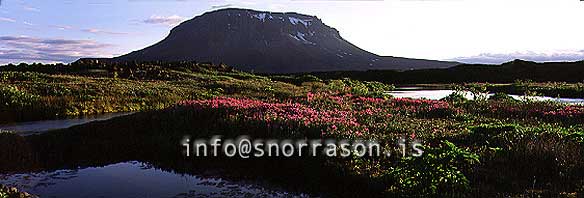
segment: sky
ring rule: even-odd
[[[317,16],[326,24],[339,30],[342,37],[363,49],[379,55],[414,58],[458,61],[468,63],[487,63],[496,64],[518,59],[537,61],[569,61],[584,60],[584,1],[576,0],[265,0],[261,1],[245,0],[238,1],[232,0],[0,0],[0,64],[24,62],[70,62],[82,57],[114,57],[147,47],[161,40],[179,23],[209,11],[228,7],[283,12],[295,12]]]

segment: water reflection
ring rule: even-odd
[[[14,186],[24,191],[44,197],[135,197],[139,198],[146,197],[170,197],[174,198],[199,197],[309,197],[303,194],[294,194],[265,188],[258,185],[232,182],[223,179],[179,174],[160,170],[141,162],[133,161],[113,164],[102,167],[86,168],[75,170],[60,170],[47,172],[7,175],[0,175],[0,184]]]
[[[395,91],[387,92],[391,95],[398,98],[405,98],[420,99],[424,98],[427,99],[438,100],[443,98],[455,92],[454,90],[445,89],[431,90],[422,89],[419,87],[403,87],[396,90],[400,91]],[[562,98],[542,96],[531,96],[527,97],[518,95],[511,95],[510,96],[518,100],[523,100],[546,101],[552,101],[569,104],[584,104],[584,99],[578,98]],[[463,92],[464,97],[471,100],[474,99],[473,93],[467,92]],[[490,93],[485,95],[487,97],[491,96],[494,94]]]
[[[196,158],[184,157],[184,148],[179,144],[185,136],[207,138],[218,133],[230,138],[246,133],[261,138],[275,138],[280,135],[271,132],[269,128],[253,123],[239,123],[236,127],[228,128],[229,124],[220,121],[206,113],[195,113],[188,109],[176,109],[172,108],[159,111],[141,112],[104,121],[87,123],[82,125],[35,135],[26,136],[10,133],[0,133],[0,147],[4,152],[0,152],[0,173],[28,173],[23,175],[6,175],[2,181],[11,181],[25,191],[50,195],[54,193],[76,193],[80,196],[70,196],[66,194],[58,197],[197,197],[258,197],[291,196],[290,192],[298,192],[330,197],[379,197],[385,186],[370,182],[369,178],[344,174],[341,170],[327,162],[327,158],[310,157],[306,156],[246,159],[222,157]],[[183,175],[206,175],[217,176],[235,181],[255,181],[255,187],[228,185],[229,183],[213,182],[213,191],[207,192],[196,186],[201,183],[194,177]],[[274,186],[286,191],[257,190],[259,184],[270,189]],[[131,161],[138,161],[150,164],[157,169],[143,164],[125,163]],[[77,170],[77,172],[61,172],[56,170]],[[77,167],[103,167],[104,168],[89,168],[81,169]],[[10,176],[18,178],[10,180]],[[171,189],[172,193],[166,190]]]
[[[92,115],[76,118],[67,119],[51,120],[36,121],[15,123],[11,124],[4,125],[0,125],[0,131],[9,131],[18,133],[20,135],[30,135],[44,132],[57,129],[61,129],[83,124],[95,121],[101,121],[106,120],[117,117],[133,114],[127,112],[125,113],[112,113]]]
[[[405,98],[422,99],[422,98],[434,100],[438,100],[443,98],[455,92],[452,90],[412,90],[414,89],[407,91],[395,91],[389,92],[389,94],[397,98]],[[468,98],[472,98],[472,96],[464,96]]]

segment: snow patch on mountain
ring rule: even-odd
[[[289,34],[290,36],[296,40],[305,43],[303,44],[316,45],[316,43],[310,41],[305,38],[306,34],[305,34],[301,32],[296,32],[296,34],[295,35],[291,34]]]
[[[294,17],[288,17],[291,24],[296,25],[300,23],[302,23],[305,27],[309,27],[307,26],[311,25],[312,20],[310,19],[301,19]]]
[[[265,21],[267,14],[265,13],[257,13],[259,14],[255,14],[252,16],[263,22],[265,22]],[[267,17],[270,19],[274,18],[270,15]]]

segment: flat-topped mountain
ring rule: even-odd
[[[342,38],[337,30],[324,24],[318,17],[295,13],[286,13],[266,12],[243,9],[234,9],[230,8],[208,12],[185,22],[172,29],[169,35],[163,40],[147,48],[114,58],[114,61],[190,61],[222,63],[232,66],[240,70],[267,73],[283,73],[325,71],[367,70],[378,69],[393,69],[400,70],[430,68],[443,68],[453,66],[458,63],[449,62],[389,57],[380,56],[361,49]]]

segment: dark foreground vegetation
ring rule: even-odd
[[[0,185],[0,198],[34,198],[38,196],[31,195],[25,192],[20,192],[17,188],[13,187],[7,187],[3,185]]]
[[[584,98],[584,83],[576,83],[554,82],[534,82],[529,80],[525,81],[518,80],[513,83],[507,84],[479,84],[480,86],[484,86],[488,92],[502,93],[515,94],[522,95],[540,95],[553,97],[576,98]]]
[[[100,166],[133,160],[146,162],[161,169],[189,174],[199,174],[205,170],[217,170],[224,177],[235,179],[255,179],[279,185],[291,191],[298,191],[328,197],[579,197],[584,191],[584,107],[545,102],[516,101],[501,93],[488,99],[466,100],[456,93],[442,100],[420,100],[392,98],[383,93],[394,87],[381,83],[350,80],[321,80],[312,76],[281,76],[264,77],[238,72],[226,66],[189,63],[177,63],[169,65],[158,63],[115,65],[92,62],[68,66],[49,66],[57,69],[39,70],[48,66],[12,67],[1,72],[3,87],[13,86],[13,90],[1,91],[3,117],[18,120],[34,119],[30,115],[53,116],[54,112],[67,112],[68,108],[85,109],[78,104],[83,104],[92,111],[70,111],[72,115],[101,112],[110,107],[116,111],[126,111],[122,106],[132,104],[141,107],[129,110],[144,112],[42,134],[23,137],[13,133],[0,133],[0,173],[10,173],[51,170],[75,167]],[[392,149],[397,138],[405,138],[408,142],[418,140],[424,144],[424,154],[420,157],[404,157],[397,155],[386,157],[278,157],[247,159],[220,157],[197,158],[184,156],[180,142],[185,136],[209,138],[213,135],[235,137],[244,134],[255,138],[300,139],[308,138],[361,139],[374,139],[382,143],[384,148]],[[57,90],[71,90],[59,95]],[[101,72],[89,72],[84,67]]]

